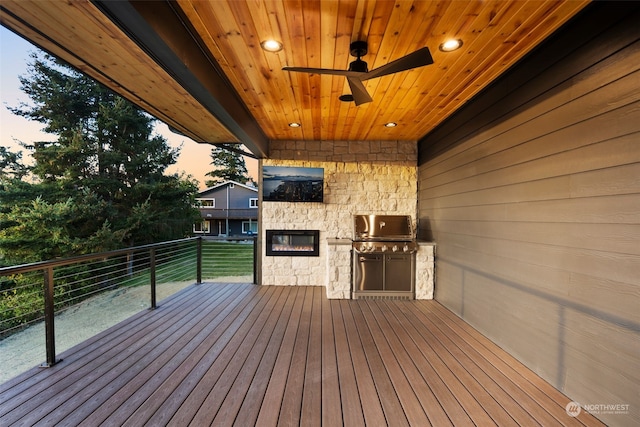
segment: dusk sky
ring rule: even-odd
[[[18,106],[22,102],[29,102],[28,97],[21,91],[18,76],[26,75],[28,62],[30,53],[39,50],[35,46],[3,27],[0,27],[0,99],[2,104],[0,108],[0,145],[8,147],[13,151],[22,151],[24,160],[29,161],[28,154],[16,141],[30,142],[35,141],[54,140],[55,136],[41,132],[42,124],[13,114],[6,108]],[[196,143],[189,138],[171,133],[165,124],[158,122],[156,132],[166,138],[169,144],[174,147],[183,146],[177,164],[168,169],[168,173],[182,172],[191,175],[199,181],[201,190],[205,188],[205,173],[211,170],[211,146]],[[249,173],[257,182],[257,160],[245,158]]]

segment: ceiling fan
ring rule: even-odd
[[[343,100],[353,100],[358,105],[372,101],[371,97],[364,86],[363,81],[432,64],[434,62],[428,48],[424,47],[416,51],[371,71],[368,71],[367,63],[360,58],[368,52],[368,46],[366,41],[356,41],[351,43],[350,48],[350,52],[352,56],[356,57],[356,60],[350,63],[348,70],[325,69],[321,68],[289,67],[283,67],[284,71],[301,72],[315,74],[322,74],[341,75],[346,76],[352,93],[352,98],[344,95],[340,97]]]

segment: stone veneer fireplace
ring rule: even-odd
[[[324,168],[324,203],[276,202],[260,201],[260,222],[258,283],[264,285],[326,286],[328,298],[350,298],[348,289],[341,288],[350,283],[350,243],[354,214],[407,214],[415,221],[417,210],[417,143],[408,141],[349,141],[271,141],[269,158],[261,160],[261,166],[292,166],[318,168]],[[320,243],[318,256],[267,256],[267,239],[266,230],[313,230],[319,230]],[[335,239],[346,244],[334,245]],[[418,251],[417,257],[428,253]],[[433,292],[421,292],[422,297]]]

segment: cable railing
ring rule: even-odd
[[[31,326],[44,323],[46,359],[42,366],[53,366],[56,362],[56,342],[54,322],[57,316],[112,292],[122,293],[130,289],[148,289],[149,308],[157,308],[158,287],[161,286],[164,293],[192,284],[199,284],[203,282],[256,282],[256,252],[255,237],[243,238],[211,238],[195,237],[106,252],[0,268],[0,341],[17,334]],[[106,316],[110,313],[99,313]]]
[[[246,282],[248,277],[251,277],[251,282],[256,283],[256,252],[255,237],[239,238],[203,236],[203,250],[202,280],[207,281],[215,280],[230,281],[234,282],[241,278]]]

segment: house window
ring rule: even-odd
[[[206,220],[201,222],[193,224],[193,229],[194,233],[209,233],[210,231],[210,221]]]
[[[257,234],[258,230],[258,223],[254,221],[253,222],[249,221],[243,221],[242,224],[242,233],[245,234]]]
[[[215,199],[197,199],[197,203],[199,207],[215,207]]]
[[[258,206],[258,198],[250,198],[249,201],[249,207],[252,208],[257,208]]]

